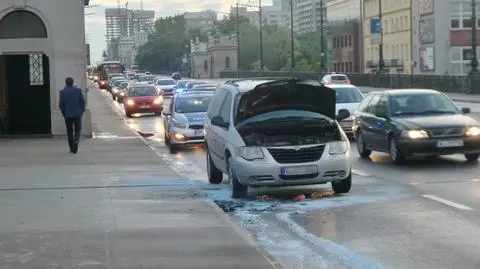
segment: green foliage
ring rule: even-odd
[[[148,42],[139,48],[136,60],[140,68],[152,71],[170,71],[179,70],[183,67],[182,56],[189,51],[190,40],[198,37],[200,42],[207,42],[207,34],[199,29],[185,31],[185,21],[182,15],[172,17],[160,18],[155,22],[155,32],[149,36]],[[291,70],[290,30],[283,28],[265,25],[263,29],[263,46],[264,66],[265,70]],[[242,70],[260,69],[260,35],[259,28],[255,25],[250,24],[247,18],[239,17],[238,24],[240,39],[240,56],[239,63]],[[319,35],[314,33],[296,37],[295,43],[296,71],[319,71],[321,45]],[[237,32],[237,20],[235,16],[227,16],[216,23],[214,31],[222,35],[234,36]]]

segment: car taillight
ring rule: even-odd
[[[333,84],[333,82],[334,81],[330,80],[326,83],[329,84]]]
[[[346,85],[347,84],[351,84],[350,81],[351,80],[345,80]]]

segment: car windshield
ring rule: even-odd
[[[155,88],[151,87],[134,87],[129,90],[129,96],[134,97],[152,96],[156,96],[157,94],[157,92]]]
[[[216,85],[214,84],[197,84],[192,87],[195,89],[200,89],[207,88],[216,87]]]
[[[175,112],[180,113],[193,113],[206,112],[208,108],[210,102],[212,98],[212,96],[186,96],[182,97],[178,97],[176,101],[175,108]]]
[[[329,78],[332,80],[339,81],[344,81],[349,79],[344,75],[333,75]]]
[[[123,82],[120,84],[120,88],[123,89],[127,88],[128,84],[128,82]]]
[[[156,85],[175,85],[175,81],[174,80],[170,80],[162,79],[161,80],[157,80]]]
[[[120,84],[125,82],[125,80],[119,80],[114,82],[116,83],[114,85],[118,87],[118,86],[122,85]]]
[[[335,87],[334,89],[336,93],[336,103],[338,104],[353,103],[360,103],[363,98],[361,94],[357,88],[348,87],[344,87],[340,88]]]
[[[137,79],[141,82],[148,82],[153,81],[154,77],[152,76],[142,76]]]
[[[177,88],[184,88],[187,84],[188,83],[190,82],[188,81],[178,81],[177,84]]]
[[[389,103],[390,111],[390,115],[394,116],[411,115],[441,114],[456,114],[460,113],[458,109],[455,105],[449,98],[444,95],[436,93],[429,94],[421,94],[399,95],[394,95],[390,97]]]

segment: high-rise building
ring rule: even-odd
[[[327,11],[325,3],[326,3],[326,0],[299,0],[295,2],[294,13],[294,21],[295,33],[298,35],[315,32],[319,31],[321,23],[321,17],[323,14],[324,22],[324,26],[326,23],[326,16]]]
[[[151,10],[134,10],[133,13],[132,24],[133,32],[138,32],[143,31],[148,33],[153,31],[154,30],[155,18],[155,11]]]
[[[185,23],[187,30],[191,30],[194,29],[199,28],[206,31],[213,29],[214,25],[214,24],[217,20],[217,14],[215,11],[209,10],[204,10],[206,11],[192,12],[185,12],[184,15]]]
[[[105,10],[106,28],[106,36],[107,42],[115,38],[123,36],[129,36],[132,32],[132,25],[133,11],[125,8],[109,8]]]

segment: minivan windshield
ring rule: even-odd
[[[433,93],[431,94],[421,94],[391,95],[389,101],[390,105],[390,115],[394,116],[411,115],[445,114],[456,114],[460,113],[459,109],[455,105],[449,98],[442,94]]]

